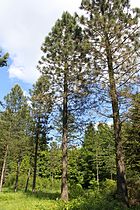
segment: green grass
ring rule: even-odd
[[[16,192],[18,193],[10,192],[3,192],[1,193],[0,194],[0,210],[56,210],[59,208],[60,204],[60,202],[55,200],[55,193],[54,195],[42,193],[37,193],[33,194],[29,193],[26,194],[22,192]]]
[[[114,200],[113,196],[107,193],[101,192],[103,193],[99,193],[96,191],[91,190],[87,191],[77,191],[77,195],[73,193],[73,196],[69,202],[65,203],[59,200],[60,196],[61,195],[57,192],[51,192],[53,191],[47,192],[41,192],[41,191],[36,193],[28,192],[26,193],[19,191],[15,193],[12,190],[8,189],[4,189],[4,190],[0,195],[0,210],[127,210],[116,200]],[[140,206],[135,206],[137,207],[130,208],[129,210],[140,210]]]

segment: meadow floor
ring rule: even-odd
[[[0,210],[55,210],[59,209],[60,206],[59,201],[56,201],[55,198],[58,195],[54,194],[54,198],[52,194],[36,193],[34,194],[30,193],[16,192],[17,193],[11,192],[4,192],[0,193]]]
[[[128,208],[125,208],[121,205],[115,200],[112,199],[112,197],[93,192],[87,193],[83,195],[76,198],[71,199],[67,204],[59,200],[60,194],[56,192],[49,192],[51,193],[41,192],[34,193],[28,192],[26,193],[19,191],[15,193],[10,190],[5,190],[4,188],[4,191],[0,193],[0,210],[125,210]],[[129,210],[140,210],[140,206],[136,206],[132,208],[129,208]]]

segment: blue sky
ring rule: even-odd
[[[43,41],[45,37],[51,29],[57,19],[57,18],[61,17],[62,12],[67,10],[72,13],[78,10],[79,5],[80,7],[81,0],[19,0],[0,0],[1,5],[0,8],[0,26],[1,30],[0,37],[0,48],[4,51],[10,53],[10,58],[8,66],[0,69],[0,101],[7,94],[14,85],[14,84],[18,83],[23,89],[26,93],[31,88],[33,83],[37,80],[39,74],[36,69],[37,62],[41,56],[40,48]],[[132,7],[140,7],[140,0],[131,0]]]
[[[19,84],[22,88],[25,94],[27,94],[29,89],[33,88],[32,87],[32,83],[27,83],[22,80],[20,80],[17,78],[9,78],[9,74],[8,69],[10,67],[4,67],[0,69],[0,101],[3,101],[4,96],[8,94],[6,93],[9,93],[11,89],[15,84]]]

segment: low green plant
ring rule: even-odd
[[[81,184],[72,184],[72,186],[71,184],[69,188],[70,192],[70,199],[71,199],[83,196],[84,194],[84,189],[83,189]]]

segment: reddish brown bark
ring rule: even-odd
[[[63,105],[63,129],[62,146],[62,174],[61,191],[61,199],[65,201],[68,201],[68,192],[67,175],[67,171],[68,165],[67,158],[68,160],[67,155],[67,140],[68,142],[67,135],[68,132],[67,119],[68,116],[67,111],[68,113],[67,108],[68,110],[67,106],[68,96],[67,98],[68,93],[67,80],[67,75],[65,71],[64,78],[64,88]]]

